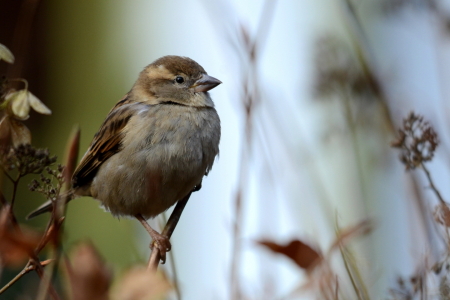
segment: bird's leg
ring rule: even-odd
[[[147,222],[145,218],[140,214],[135,215],[137,221],[138,219],[150,235],[152,237],[153,241],[150,245],[151,250],[155,245],[158,249],[160,254],[160,256],[162,263],[165,263],[166,257],[166,252],[171,250],[171,244],[168,237],[159,233],[152,228]]]
[[[191,192],[182,199],[177,203],[167,222],[162,234],[170,238],[174,230],[189,199],[192,192]],[[148,270],[156,271],[160,258],[159,251],[153,251],[151,254],[148,265]],[[160,250],[159,249],[154,250]]]

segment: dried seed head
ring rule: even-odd
[[[391,143],[391,147],[398,148],[401,150],[400,158],[401,162],[405,165],[407,170],[416,168],[425,162],[431,161],[434,156],[435,151],[439,143],[437,134],[431,125],[426,121],[424,121],[423,117],[412,112],[403,121],[403,125],[401,129],[399,129],[399,135],[397,139]]]

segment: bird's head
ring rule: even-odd
[[[190,58],[177,56],[165,56],[158,59],[149,65],[141,72],[132,92],[136,94],[137,98],[141,99],[145,102],[152,104],[167,102],[172,102],[178,104],[192,106],[214,106],[212,101],[207,92],[221,83],[221,81],[207,74],[203,67]]]

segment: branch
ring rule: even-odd
[[[30,260],[21,272],[18,274],[9,282],[2,288],[0,290],[0,294],[2,294],[4,292],[11,286],[16,282],[23,276],[31,271],[36,270],[37,266],[36,265],[31,263],[31,260]],[[40,264],[42,267],[47,265],[51,263],[53,260],[51,259],[47,259],[49,260],[42,261]]]
[[[432,179],[431,175],[429,171],[422,162],[421,166],[424,171],[426,175],[431,188],[437,197],[440,202],[444,204],[446,203],[442,197],[439,191],[434,184],[433,180]]]
[[[192,192],[191,191],[188,195],[178,202],[167,223],[164,229],[161,234],[170,238],[174,230],[189,199]],[[158,247],[154,247],[150,257],[147,268],[149,271],[156,272],[160,259],[161,259]]]

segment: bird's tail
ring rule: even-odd
[[[48,200],[36,209],[29,214],[26,218],[27,220],[35,217],[43,213],[52,211],[54,203],[56,203],[56,201],[52,201]],[[64,199],[65,199],[66,203],[75,198],[74,195],[74,190],[70,190],[65,193],[60,195],[59,196],[57,201]]]

